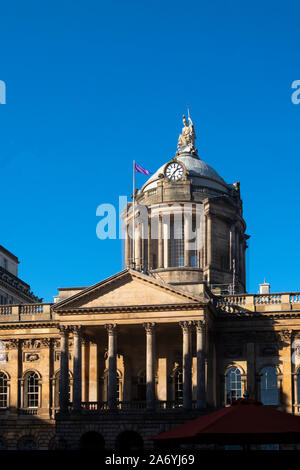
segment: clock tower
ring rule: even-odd
[[[125,266],[146,272],[158,279],[199,295],[206,285],[216,293],[242,293],[246,291],[245,265],[245,253],[248,237],[245,233],[246,226],[243,216],[239,183],[227,184],[219,174],[199,157],[195,144],[196,136],[193,123],[189,115],[188,120],[183,115],[183,128],[178,140],[177,151],[174,157],[161,166],[148,180],[136,194],[135,217],[133,217],[133,208],[131,203],[123,215],[126,229],[125,250]]]

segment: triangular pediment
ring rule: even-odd
[[[187,304],[196,303],[207,303],[207,299],[202,299],[191,294],[180,290],[146,275],[133,270],[127,269],[76,294],[60,302],[53,307],[55,311],[84,308],[135,306]]]

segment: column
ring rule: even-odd
[[[255,342],[254,344],[255,337],[255,333],[249,338],[254,340],[252,341],[247,343],[247,391],[250,398],[255,399],[257,394],[256,391],[256,365],[255,356],[256,358],[255,349]]]
[[[134,267],[138,270],[142,269],[141,268],[141,226],[139,223],[135,228],[135,241],[134,239],[135,245],[135,262]]]
[[[179,323],[182,329],[183,337],[183,407],[189,410],[192,406],[192,388],[191,377],[192,379],[191,368],[192,363],[191,358],[191,329],[192,321],[184,321]]]
[[[98,381],[99,377],[98,368],[98,344],[90,340],[89,343],[89,363],[88,367],[89,375],[89,402],[97,402],[99,398],[98,391],[99,387],[99,383]]]
[[[69,353],[68,351],[69,331],[68,327],[62,326],[60,328],[60,382],[59,406],[61,412],[67,412],[68,410],[69,398],[68,394],[69,378]]]
[[[117,389],[117,352],[116,348],[117,344],[117,325],[113,324],[108,324],[104,326],[107,328],[108,336],[108,405],[109,409],[116,409],[117,405],[117,395],[116,397]]]
[[[73,409],[78,412],[81,408],[82,394],[82,363],[81,340],[81,326],[73,326],[73,338],[74,342],[73,351]]]
[[[211,267],[212,261],[212,218],[210,214],[207,214],[207,266]]]
[[[126,225],[125,234],[125,268],[127,268],[131,266],[130,257],[130,238],[128,224]]]
[[[164,267],[163,260],[163,230],[162,217],[160,214],[158,217],[158,268],[162,268]]]
[[[196,344],[197,366],[197,379],[196,392],[197,408],[206,408],[205,372],[205,320],[199,320],[195,322],[196,330]]]
[[[147,268],[148,272],[151,268],[152,269],[151,251],[151,219],[148,215],[148,231],[147,248]]]
[[[145,323],[144,325],[146,333],[146,393],[147,409],[155,409],[155,372],[154,374],[155,366],[155,323]]]

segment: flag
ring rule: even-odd
[[[135,163],[135,172],[141,173],[147,176],[151,174],[151,172],[149,170],[145,169],[139,165]]]

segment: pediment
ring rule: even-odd
[[[135,306],[187,304],[203,302],[207,304],[207,300],[199,298],[187,292],[182,291],[146,275],[130,269],[123,271],[72,296],[60,302],[53,307],[55,311],[83,308]]]

